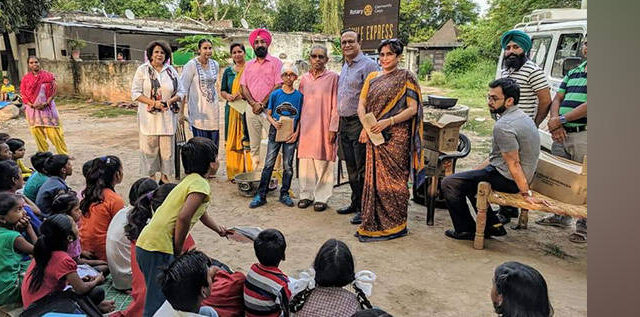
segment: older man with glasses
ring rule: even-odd
[[[339,154],[341,159],[345,160],[349,177],[349,182],[352,192],[350,205],[336,211],[340,214],[356,213],[350,223],[354,224],[362,223],[360,212],[366,160],[366,145],[358,141],[363,127],[357,115],[357,111],[361,90],[367,77],[371,72],[380,70],[377,63],[362,53],[360,45],[361,41],[360,36],[356,31],[348,29],[341,32],[341,47],[344,58],[344,62],[338,83],[338,93],[337,97],[339,120]]]

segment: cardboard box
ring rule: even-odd
[[[459,140],[459,131],[461,126],[466,122],[465,118],[448,114],[444,114],[437,122],[425,122],[424,125],[424,135],[423,133],[424,148],[442,153],[453,152],[457,151]]]
[[[279,122],[283,124],[282,125],[281,128],[277,130],[275,138],[276,143],[277,142],[283,142],[287,140],[293,133],[294,129],[293,124],[293,119],[288,117],[282,116],[279,118]]]
[[[584,163],[579,163],[546,153],[541,151],[534,179],[531,185],[531,189],[542,194],[559,201],[571,204],[580,205],[586,204],[587,200],[587,162],[585,157]]]
[[[442,172],[438,165],[438,159],[440,155],[440,153],[436,151],[425,149],[423,149],[424,153],[425,167],[425,175],[428,176],[439,176]]]

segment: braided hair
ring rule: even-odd
[[[162,185],[156,189],[139,197],[135,204],[133,209],[129,213],[127,217],[127,223],[125,226],[125,234],[130,241],[134,242],[152,217],[154,212],[160,207],[173,188],[174,188],[178,185],[172,183],[168,183]]]
[[[89,210],[92,204],[102,202],[104,198],[103,195],[103,189],[109,189],[114,190],[114,183],[118,173],[121,173],[122,163],[118,157],[110,155],[94,159],[86,176],[86,187],[82,194],[83,197],[80,203],[80,208],[84,216],[88,216]]]

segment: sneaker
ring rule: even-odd
[[[294,206],[294,202],[293,201],[290,197],[289,195],[282,195],[279,200],[280,202],[289,207],[293,207]]]
[[[251,209],[259,207],[263,205],[267,202],[265,198],[263,198],[259,195],[256,195],[250,203],[249,206]]]
[[[552,215],[536,220],[535,223],[539,225],[548,226],[553,226],[557,227],[564,228],[570,227],[571,223],[571,218],[557,215]]]

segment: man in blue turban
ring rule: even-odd
[[[520,88],[520,97],[517,107],[527,114],[534,122],[537,127],[547,116],[551,103],[550,87],[544,72],[535,62],[528,58],[530,50],[532,49],[532,40],[526,33],[520,30],[511,30],[504,33],[501,38],[501,45],[504,53],[503,58],[503,68],[499,78],[510,78],[517,82]],[[517,217],[518,213],[517,208],[507,207],[501,207],[499,212],[498,217],[502,223],[508,223],[511,217]]]

